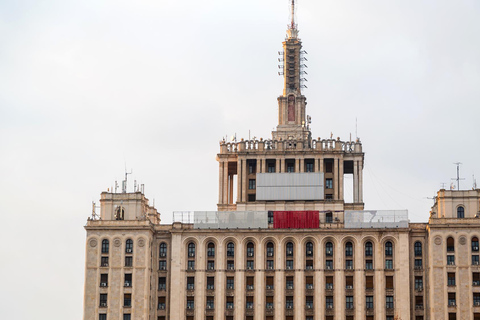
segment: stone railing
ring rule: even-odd
[[[305,140],[270,140],[272,139],[264,140],[263,139],[257,140],[242,140],[238,142],[232,142],[220,141],[220,154],[255,151],[266,151],[301,150],[335,151],[338,151],[348,153],[362,153],[362,145],[359,139],[356,141],[349,141],[345,142],[340,140],[339,138],[335,139],[319,139]]]

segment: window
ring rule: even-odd
[[[332,173],[333,171],[333,159],[325,159],[324,162],[325,168],[325,172],[328,173]]]
[[[332,290],[334,287],[334,282],[333,282],[334,280],[333,276],[326,276],[325,278],[326,290]]]
[[[227,245],[227,257],[234,257],[234,249],[235,247],[233,242],[229,242]]]
[[[472,265],[479,265],[479,255],[472,255]]]
[[[166,277],[159,277],[158,280],[158,290],[162,291],[166,290]]]
[[[352,276],[346,276],[345,279],[345,286],[346,290],[352,290],[353,288],[354,281],[354,277]]]
[[[351,242],[347,242],[345,246],[345,256],[348,257],[352,257],[353,255],[353,246]]]
[[[309,309],[313,309],[314,304],[313,303],[313,296],[307,296],[306,299],[306,308]]]
[[[373,260],[366,260],[365,263],[365,269],[368,270],[373,270]]]
[[[227,263],[227,270],[234,270],[235,268],[234,261],[232,260],[228,260]]]
[[[254,257],[254,244],[251,242],[250,241],[247,245],[247,257]]]
[[[100,307],[107,307],[107,294],[100,294]]]
[[[447,252],[454,252],[455,250],[454,243],[454,239],[451,237],[450,236],[447,240]]]
[[[334,269],[333,264],[333,260],[326,260],[325,265],[326,269],[328,270],[332,270]]]
[[[286,245],[286,256],[289,257],[293,257],[293,244],[292,242],[288,242]]]
[[[247,270],[254,270],[254,261],[252,260],[248,260],[247,263]]]
[[[195,286],[195,278],[193,277],[187,277],[187,290],[194,290]]]
[[[267,257],[273,257],[274,255],[274,246],[272,242],[268,242],[267,245]]]
[[[131,320],[131,314],[123,314],[123,320]]]
[[[248,201],[251,202],[255,201],[256,199],[256,195],[254,194],[248,194]]]
[[[132,267],[133,265],[133,257],[131,256],[125,256],[125,267]]]
[[[286,168],[287,166],[286,171],[287,173],[291,173],[295,172],[295,160],[293,159],[289,159],[285,160],[286,162]]]
[[[308,270],[313,270],[314,267],[313,260],[307,260],[306,262],[305,269]]]
[[[101,267],[108,267],[109,265],[109,257],[101,257]]]
[[[268,173],[275,173],[275,160],[267,160]]]
[[[164,297],[158,297],[158,309],[161,310],[165,310],[166,306],[166,298]]]
[[[366,257],[370,257],[373,256],[373,246],[371,242],[367,242],[365,245],[365,255]]]
[[[394,307],[394,300],[393,296],[386,296],[386,308],[389,309],[393,309]]]
[[[393,255],[393,246],[391,242],[389,241],[388,240],[385,244],[385,256],[390,257]]]
[[[195,261],[193,260],[189,260],[188,263],[187,267],[189,271],[190,270],[195,270]]]
[[[415,257],[419,257],[420,256],[421,258],[422,254],[422,246],[421,242],[417,242],[419,241],[415,242],[414,247],[414,253]]]
[[[353,270],[354,266],[353,268],[353,260],[346,260],[345,263],[345,268],[349,270]]]
[[[166,243],[161,243],[159,249],[159,256],[162,257],[166,257],[167,253],[167,247]]]
[[[333,296],[326,296],[326,309],[333,309],[334,304],[333,303]]]
[[[213,260],[209,260],[207,263],[207,270],[214,270],[215,268],[215,262]]]
[[[293,260],[287,260],[286,263],[286,269],[289,270],[293,270],[294,266],[294,264]]]
[[[473,293],[473,298],[474,306],[480,306],[480,293],[476,292]]]
[[[250,190],[254,190],[256,187],[256,180],[254,179],[249,179],[249,188]]]
[[[415,296],[415,309],[422,310],[424,306],[423,303],[423,296]]]
[[[187,297],[187,309],[194,309],[194,297]]]
[[[456,306],[456,294],[451,292],[449,292],[448,295],[448,306]]]
[[[313,276],[306,276],[305,280],[306,284],[306,289],[309,290],[313,290],[314,288],[314,280]]]
[[[286,299],[286,308],[289,309],[293,309],[293,296],[287,296]]]
[[[459,206],[457,209],[457,218],[464,218],[465,216],[464,212],[464,208],[463,206]]]
[[[286,276],[286,290],[293,290],[294,288],[294,281],[292,276],[288,276],[287,278]]]
[[[385,262],[385,269],[389,270],[393,270],[393,260],[391,259],[386,259]]]
[[[126,242],[126,247],[125,252],[128,253],[133,253],[133,240],[129,239],[127,239]]]
[[[104,254],[108,254],[109,252],[109,240],[105,239],[103,241],[102,239],[102,244],[101,253]]]
[[[272,296],[267,296],[266,299],[266,309],[270,310],[274,308],[274,297]]]
[[[456,284],[455,277],[455,273],[447,273],[447,285],[450,286],[455,286]]]
[[[273,270],[274,268],[274,260],[267,260],[267,269],[269,270]]]
[[[229,290],[233,290],[234,288],[234,278],[232,277],[227,277],[227,283],[226,283],[228,291]]]
[[[193,243],[189,243],[188,246],[188,257],[195,257],[195,244]]]
[[[314,172],[314,164],[313,160],[306,160],[305,165],[305,172]]]
[[[246,160],[248,161],[249,173],[250,174],[256,173],[256,160]]]
[[[366,308],[369,309],[373,309],[373,296],[366,296]]]
[[[159,270],[161,271],[165,271],[167,269],[166,265],[166,261],[164,260],[160,260],[159,263]]]
[[[234,297],[229,297],[231,296],[227,297],[226,305],[226,309],[234,309]]]
[[[422,259],[415,259],[414,261],[414,265],[415,269],[422,269],[423,265],[422,263]]]
[[[455,265],[455,259],[454,255],[447,255],[447,265]]]
[[[423,277],[419,276],[416,276],[415,279],[415,290],[420,291],[424,290],[423,289]]]
[[[132,287],[132,274],[130,273],[126,273],[124,276],[125,281],[124,286],[127,287]]]
[[[479,250],[479,241],[477,237],[473,237],[472,240],[471,247],[472,245],[472,252],[478,252]]]
[[[353,309],[354,307],[353,296],[346,296],[346,309]]]
[[[328,242],[326,243],[325,252],[326,256],[333,256],[333,246],[332,242]]]
[[[395,289],[394,288],[394,281],[393,276],[387,276],[385,277],[386,285],[386,289],[389,290]]]
[[[325,188],[328,189],[332,189],[333,187],[333,179],[331,178],[327,178],[325,181]]]
[[[209,297],[211,296],[207,297],[206,306],[207,309],[214,309],[214,297]]]
[[[107,315],[105,314],[99,314],[99,320],[107,320]]]
[[[254,309],[254,297],[252,296],[247,296],[246,299],[246,309]],[[250,320],[253,320],[253,318],[252,316]],[[247,320],[249,320],[248,318],[250,317],[247,317]]]
[[[207,247],[207,256],[210,257],[215,257],[215,247],[214,243],[212,243],[210,242]]]
[[[107,287],[108,285],[108,274],[101,274],[100,285],[100,287]]]
[[[326,212],[325,218],[325,222],[328,223],[332,223],[333,221],[333,217],[332,212],[328,211],[329,212]],[[330,195],[325,195],[328,196]],[[327,198],[328,200],[328,197]]]
[[[456,313],[449,313],[448,316],[449,314],[448,320],[456,320]]]
[[[366,281],[366,289],[369,290],[375,289],[374,288],[374,280],[373,276],[367,276],[365,277]]]
[[[313,243],[311,242],[307,242],[306,245],[306,256],[309,257],[313,257]]]
[[[273,211],[268,211],[268,224],[273,224],[274,222],[274,215]],[[273,248],[273,243],[272,246]]]
[[[473,272],[472,275],[472,285],[475,286],[480,286],[480,273],[476,272]]]
[[[124,307],[131,307],[131,294],[124,294]]]

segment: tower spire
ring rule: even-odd
[[[292,0],[291,3],[291,27],[289,28],[294,29],[295,29],[295,0]]]

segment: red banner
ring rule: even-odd
[[[304,229],[319,228],[319,211],[274,211],[274,218],[273,229]]]

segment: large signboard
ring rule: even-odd
[[[345,220],[345,228],[408,228],[409,223],[407,210],[363,210],[365,211],[357,210],[346,210],[344,218]]]
[[[310,200],[324,200],[324,173],[256,173],[256,200]]]

